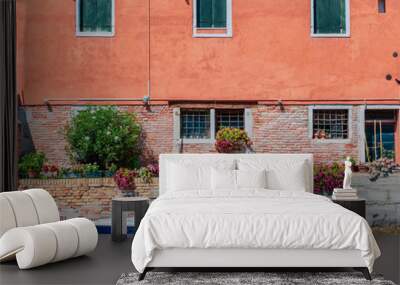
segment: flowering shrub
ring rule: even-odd
[[[344,174],[344,165],[336,162],[335,163],[322,165],[318,165],[314,167],[314,193],[316,194],[331,195],[334,188],[342,188],[343,184]]]
[[[118,170],[114,176],[114,180],[120,190],[134,190],[135,188],[135,179],[138,175],[138,174],[137,170],[133,170],[125,169],[122,168]]]
[[[84,164],[93,163],[97,163],[100,170],[105,170],[110,167],[113,163],[119,166],[129,166],[132,159],[138,158],[139,150],[138,144],[141,131],[140,125],[137,122],[135,116],[131,113],[118,110],[112,107],[99,107],[80,111],[65,128],[65,134],[68,145],[67,149],[71,158],[75,162]]]
[[[250,139],[245,131],[237,128],[222,128],[217,132],[216,137],[216,141],[215,146],[217,151],[221,153],[229,153],[235,151],[242,151],[250,147],[252,143]]]

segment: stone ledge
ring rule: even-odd
[[[94,186],[94,187],[98,186],[102,186],[115,187],[116,185],[113,178],[70,178],[68,179],[19,179],[19,185],[40,186],[58,185],[69,186]],[[151,186],[158,185],[158,177],[154,177],[150,183],[145,183],[139,178],[135,178],[135,184],[140,187],[141,186]]]

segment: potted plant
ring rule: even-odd
[[[39,177],[39,175],[46,160],[45,154],[41,152],[32,152],[22,157],[18,166],[20,175],[23,177],[35,178]]]
[[[114,180],[117,185],[118,189],[122,190],[124,194],[128,196],[133,195],[134,197],[135,183],[135,179],[138,175],[137,171],[124,168],[121,168],[116,172],[114,176]]]
[[[84,177],[91,178],[97,178],[102,177],[102,172],[99,170],[99,166],[95,163],[92,164],[90,163],[83,165],[83,173]]]
[[[221,153],[244,152],[251,147],[252,142],[245,131],[238,128],[222,128],[217,132],[216,137],[216,141],[215,145],[217,152]]]

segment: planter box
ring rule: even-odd
[[[48,191],[56,201],[59,208],[62,219],[77,217],[85,217],[92,220],[101,225],[107,222],[111,217],[111,199],[116,196],[122,196],[123,192],[117,188],[113,178],[79,178],[75,179],[19,179],[19,190],[34,188],[42,188]],[[135,191],[138,196],[150,197],[154,197],[158,195],[158,178],[153,178],[152,182],[148,184],[144,183],[141,179],[136,179],[136,189]]]
[[[367,221],[374,227],[400,227],[400,173],[398,172],[386,177],[380,177],[377,181],[373,182],[369,181],[367,173],[353,173],[352,186],[358,189],[359,196],[367,200]]]

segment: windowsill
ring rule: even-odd
[[[79,37],[113,37],[115,36],[115,32],[114,31],[112,32],[76,32],[76,36]]]
[[[215,143],[215,139],[187,139],[183,138],[182,141],[183,144],[213,144]]]
[[[312,141],[313,143],[322,144],[347,144],[351,143],[351,140],[349,139],[314,139],[313,137]]]
[[[318,34],[312,33],[311,36],[313,38],[350,38],[350,34],[349,33],[343,34]]]
[[[232,33],[231,29],[227,28],[199,28],[195,27],[194,29],[193,27],[193,37],[196,38],[228,38],[232,37]]]

